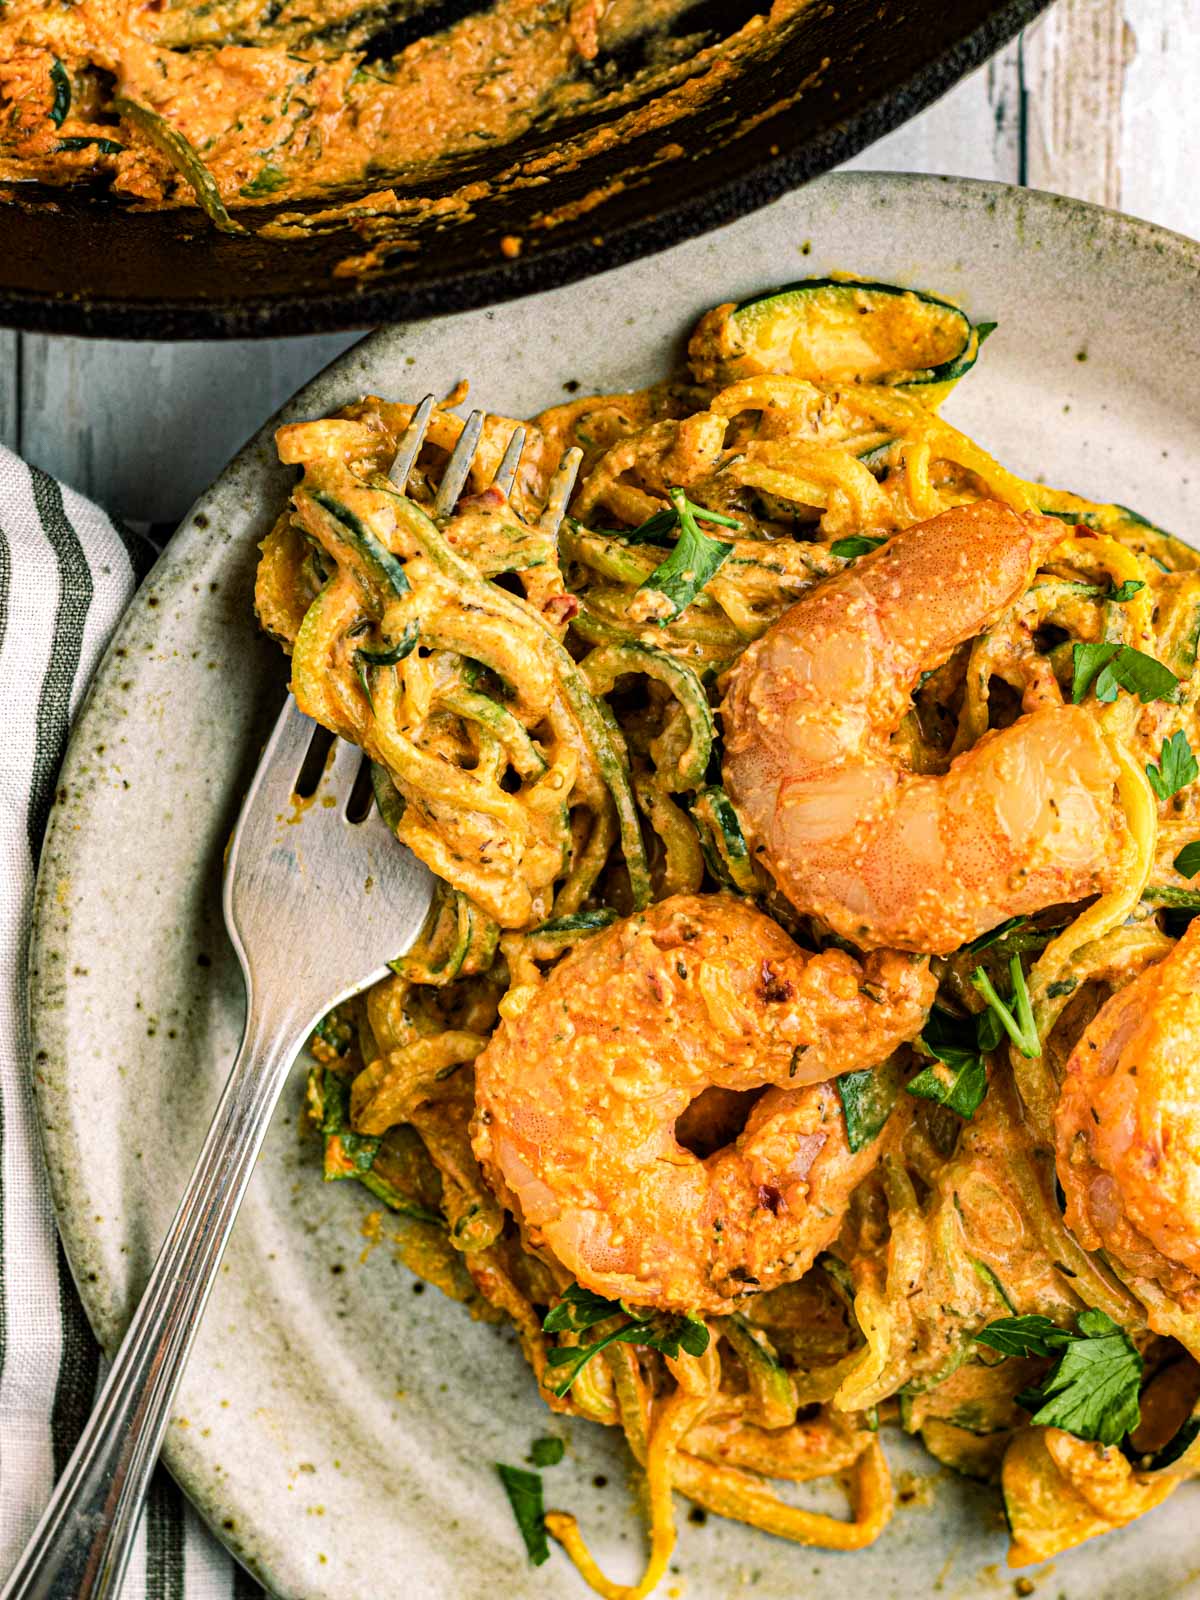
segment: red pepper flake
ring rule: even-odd
[[[576,596],[569,594],[551,595],[543,605],[543,610],[556,625],[561,625],[573,619],[579,613],[580,603]]]

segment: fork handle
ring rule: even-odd
[[[198,1159],[132,1321],[120,1345],[95,1408],[36,1529],[0,1593],[0,1600],[117,1600],[149,1482],[158,1455],[176,1388],[273,1111],[305,1034],[306,1019],[293,1015],[263,1021],[250,994],[244,1037]]]

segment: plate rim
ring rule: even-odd
[[[119,672],[123,642],[154,614],[161,624],[169,607],[163,600],[187,583],[194,552],[213,539],[207,508],[244,465],[262,457],[280,417],[337,385],[352,369],[370,365],[372,347],[393,341],[399,329],[383,327],[352,346],[293,394],[257,431],[198,498],[130,604],[114,632],[76,715],[56,787],[70,798],[53,806],[45,835],[34,894],[29,941],[27,1003],[36,1120],[58,1230],[87,1319],[108,1354],[118,1342],[104,1325],[104,1285],[85,1269],[98,1234],[87,1207],[72,1203],[73,1142],[67,1113],[70,1052],[61,1004],[53,998],[64,982],[60,970],[46,958],[51,941],[62,941],[70,920],[70,895],[64,902],[58,888],[64,873],[70,875],[73,811],[87,805],[85,789],[76,779],[89,758],[93,701]],[[1069,197],[997,182],[920,174],[857,171],[828,174],[804,192],[825,191],[833,198],[856,191],[892,201],[915,187],[989,207],[1014,205],[1014,221],[1027,207],[1046,216],[1071,218],[1070,226],[1089,229],[1106,248],[1146,247],[1174,257],[1181,268],[1200,273],[1200,242],[1145,220]],[[240,1532],[236,1541],[221,1524],[229,1510],[195,1456],[196,1440],[187,1447],[167,1439],[162,1459],[200,1515],[224,1547],[269,1587],[271,1571],[256,1560]],[[159,611],[151,614],[146,600],[153,591]],[[464,315],[484,315],[480,307]]]

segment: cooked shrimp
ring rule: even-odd
[[[1040,562],[1064,534],[1049,518],[1022,516],[992,501],[958,507],[899,533],[881,549],[816,587],[783,615],[732,669],[725,707],[725,781],[753,846],[790,901],[860,945],[947,953],[1012,916],[1092,895],[1109,885],[1120,862],[1125,832],[1113,792],[1117,768],[1089,709],[1040,703],[1009,728],[988,734],[937,777],[903,771],[890,744],[920,677],[1022,596]]]
[[[476,1063],[475,1153],[496,1193],[522,1220],[528,1237],[595,1292],[661,1308],[728,1311],[737,1296],[798,1278],[837,1232],[851,1191],[875,1162],[884,1139],[851,1154],[834,1076],[879,1063],[921,1027],[936,986],[925,961],[888,950],[860,963],[841,950],[807,954],[774,922],[739,899],[675,896],[594,936],[560,963],[542,984],[513,992],[500,1028]],[[761,1090],[738,1137],[703,1160],[677,1140],[676,1121],[712,1086],[734,1091]]]
[[[1157,1283],[1186,1308],[1200,1309],[1200,922],[1193,922],[1172,952],[1115,993],[1092,1019],[1068,1060],[1055,1117],[1058,1175],[1066,1196],[1068,1225],[1085,1249],[1105,1251],[1128,1271]]]

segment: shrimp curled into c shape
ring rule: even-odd
[[[798,1278],[838,1231],[851,1192],[879,1157],[882,1138],[851,1154],[834,1076],[877,1064],[920,1030],[936,987],[925,960],[888,950],[859,962],[841,950],[805,953],[768,917],[729,895],[675,896],[588,939],[508,1013],[476,1064],[475,1153],[496,1195],[520,1217],[532,1246],[547,1250],[586,1287],[600,1294],[662,1309],[727,1312],[741,1295]],[[675,1124],[691,1103],[713,1088],[761,1091],[735,1141],[703,1159],[677,1141]]]
[[[1068,1062],[1055,1115],[1058,1175],[1066,1198],[1066,1223],[1086,1250],[1100,1250],[1137,1277],[1158,1284],[1186,1310],[1200,1310],[1200,920],[1196,920],[1168,955],[1111,996],[1084,1030]]]
[[[725,782],[751,843],[791,903],[864,948],[890,947],[947,954],[1013,916],[1084,898],[1110,887],[1121,860],[1126,835],[1113,792],[1118,770],[1089,708],[1043,704],[957,757],[941,777],[903,772],[890,745],[922,672],[935,667],[1024,594],[1040,562],[1064,536],[1062,525],[1045,517],[1022,515],[992,501],[958,507],[897,534],[882,548],[815,588],[784,614],[732,669],[724,711],[726,733]]]

